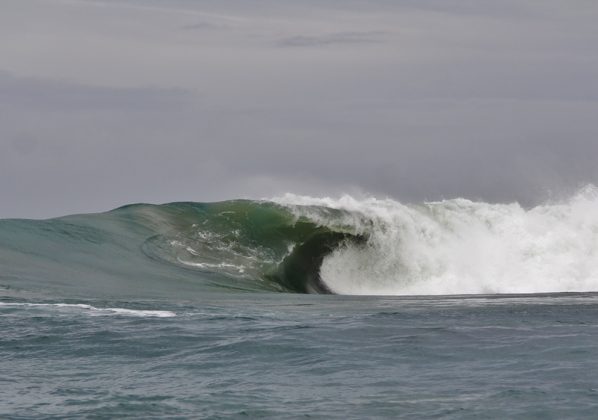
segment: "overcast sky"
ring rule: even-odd
[[[598,1],[592,0],[58,0],[0,0],[0,217],[47,217],[79,212],[101,211],[134,202],[209,201],[243,197],[263,198],[289,192],[313,195],[372,195],[412,202],[457,197],[534,204],[598,180]]]

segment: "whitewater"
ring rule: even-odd
[[[371,295],[411,295],[523,293],[598,291],[598,189],[594,186],[587,186],[572,197],[564,201],[526,209],[517,203],[505,204],[492,204],[461,199],[447,200],[416,205],[405,205],[391,199],[381,200],[372,198],[359,201],[349,196],[336,200],[287,195],[275,201],[292,207],[295,213],[311,218],[325,225],[334,223],[310,208],[314,207],[341,209],[347,212],[343,222],[369,238],[364,246],[343,246],[325,259],[321,269],[322,280],[336,293]]]

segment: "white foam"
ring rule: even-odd
[[[245,267],[242,265],[237,265],[229,263],[224,262],[216,263],[209,263],[205,262],[203,263],[199,262],[187,261],[177,257],[177,261],[184,265],[197,268],[204,269],[209,271],[222,270],[231,270],[239,274],[243,274],[245,271]]]
[[[461,199],[425,203],[420,205],[405,205],[393,200],[372,198],[360,200],[347,196],[338,199],[297,196],[288,194],[273,201],[290,207],[297,216],[308,217],[324,225],[339,224],[338,215],[330,215],[316,206],[323,206],[343,211],[341,218],[343,224],[350,225],[358,233],[366,233],[370,238],[365,246],[349,245],[334,252],[325,259],[321,269],[322,280],[336,293],[374,295],[520,293],[598,291],[598,187],[588,186],[567,201],[524,209],[518,204],[492,204]]]
[[[34,307],[56,309],[58,310],[63,309],[79,310],[91,316],[122,315],[140,317],[158,317],[163,318],[176,316],[175,312],[156,310],[137,310],[122,308],[100,308],[85,304],[50,303],[26,303],[0,302],[0,307],[16,308],[21,307]]]

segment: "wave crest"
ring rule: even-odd
[[[356,224],[355,229],[367,232],[368,242],[359,246],[349,245],[339,248],[324,259],[320,272],[323,283],[334,293],[377,295],[531,293],[550,292],[598,291],[598,187],[587,186],[568,200],[525,209],[518,204],[492,204],[461,199],[447,200],[416,205],[405,205],[395,201],[371,199],[361,200],[345,197],[338,200],[291,196],[279,197],[278,202],[291,206],[321,206],[350,212]],[[297,212],[303,213],[307,207],[295,207]]]

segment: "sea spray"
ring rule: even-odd
[[[322,280],[332,292],[342,294],[385,295],[528,293],[553,292],[598,291],[598,188],[589,185],[567,200],[526,209],[516,203],[494,204],[458,199],[407,205],[388,199],[383,200],[372,198],[357,200],[347,196],[337,199],[287,195],[274,200],[289,207],[297,214],[315,219],[324,224],[329,223],[318,209],[322,207],[341,210],[352,217],[344,217],[343,223],[353,223],[356,230],[366,232],[368,239],[365,244],[346,244],[324,259],[320,272]]]

